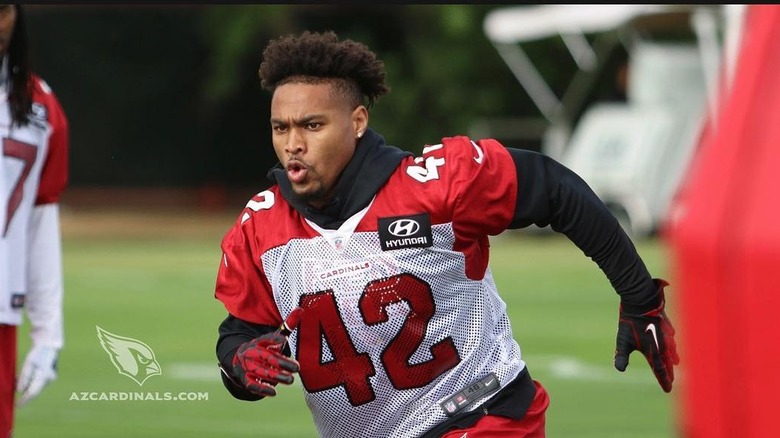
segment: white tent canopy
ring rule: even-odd
[[[577,65],[581,72],[590,72],[597,68],[599,60],[593,44],[587,39],[586,35],[610,32],[632,23],[635,19],[664,13],[685,12],[695,15],[703,15],[709,7],[680,4],[618,4],[555,5],[509,6],[496,9],[487,14],[483,22],[483,31],[545,118],[552,122],[561,108],[561,101],[538,71],[532,60],[528,58],[522,47],[523,43],[547,38],[560,37]]]
[[[547,5],[507,7],[490,12],[486,17],[483,24],[485,33],[490,40],[496,43],[518,43],[540,39],[562,34],[578,34],[607,31],[614,29],[640,15],[672,11],[680,8],[678,5],[626,4],[611,4],[607,5]]]
[[[630,4],[584,5],[551,4],[547,5],[514,5],[495,9],[485,16],[482,30],[548,123],[541,137],[541,151],[568,166],[589,182],[596,193],[619,215],[623,215],[636,234],[648,234],[660,223],[695,147],[698,134],[705,112],[715,113],[724,46],[727,66],[735,56],[743,8],[738,5],[696,4]],[[604,69],[618,44],[627,50],[632,71],[625,102],[587,102],[586,98],[602,74],[615,74]],[[537,41],[560,38],[577,66],[573,71],[564,66],[556,72],[556,80],[569,80],[560,97],[553,89],[525,51]],[[545,59],[548,65],[562,60]],[[687,32],[695,36],[694,43]]]

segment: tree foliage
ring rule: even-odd
[[[482,32],[482,19],[495,6],[476,4],[430,5],[209,5],[187,6],[63,6],[27,6],[34,65],[59,96],[71,122],[73,184],[141,185],[265,184],[265,171],[275,163],[268,125],[270,96],[260,88],[257,73],[264,46],[270,38],[306,30],[334,30],[341,36],[365,42],[385,62],[391,92],[372,107],[370,125],[383,134],[389,143],[418,153],[425,144],[438,143],[443,136],[469,133],[470,126],[480,118],[535,114],[531,103]]]

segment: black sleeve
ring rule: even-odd
[[[541,227],[549,225],[555,231],[565,235],[599,266],[621,298],[622,304],[640,313],[655,308],[660,304],[658,290],[634,245],[615,217],[587,184],[574,172],[548,156],[531,151],[507,148],[516,166],[518,188],[515,215],[508,228],[521,228],[534,224]]]
[[[223,383],[229,392],[236,398],[241,400],[254,401],[264,398],[246,390],[235,378],[232,374],[232,361],[234,356],[240,345],[255,338],[274,331],[276,327],[255,324],[247,322],[228,314],[227,318],[220,324],[218,331],[219,335],[216,346],[216,352],[220,367],[222,371],[221,374]]]

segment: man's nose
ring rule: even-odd
[[[298,129],[290,129],[285,146],[285,152],[291,155],[295,155],[300,153],[305,150],[305,145],[304,138]]]

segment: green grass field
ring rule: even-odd
[[[191,222],[174,224],[179,233],[152,216],[129,219],[119,215],[99,224],[84,224],[78,216],[66,217],[64,228],[66,345],[60,357],[59,376],[39,397],[17,411],[15,438],[80,437],[316,437],[316,433],[298,385],[280,388],[277,398],[253,403],[234,400],[221,385],[214,355],[217,326],[225,315],[224,307],[212,297],[215,275],[220,256],[219,242],[224,231],[232,224],[233,216],[194,217]],[[658,438],[675,436],[675,393],[663,394],[643,357],[635,352],[628,370],[623,375],[612,368],[618,299],[600,270],[570,242],[556,235],[535,235],[513,232],[492,240],[491,265],[502,296],[507,303],[513,327],[533,377],[545,384],[552,397],[546,423],[549,437],[631,437]],[[138,339],[153,349],[163,372],[140,385],[117,371],[96,337],[96,325],[117,335]],[[165,394],[196,393],[208,400],[184,401],[162,400],[75,400],[85,393],[105,393],[136,392]],[[658,240],[637,241],[637,247],[654,275],[667,276],[667,252]],[[20,362],[28,346],[26,325],[22,327]],[[669,315],[674,316],[674,288],[668,289]],[[90,233],[101,226],[107,232]]]

